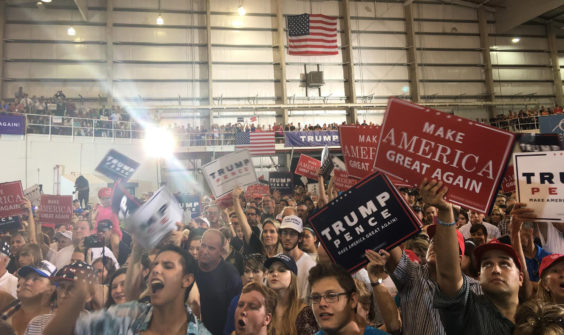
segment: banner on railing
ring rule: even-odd
[[[303,132],[297,131],[299,132],[284,132],[285,140],[285,147],[303,147],[334,146],[340,146],[339,131],[321,131]]]
[[[20,115],[0,115],[0,134],[17,135],[25,135],[25,117]]]

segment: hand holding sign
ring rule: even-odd
[[[419,191],[420,195],[425,203],[430,204],[436,207],[440,210],[448,210],[452,205],[443,199],[449,189],[445,185],[443,188],[443,182],[438,182],[435,180],[428,181],[425,177],[420,186]]]
[[[519,231],[521,228],[523,222],[528,221],[533,221],[537,218],[534,212],[534,209],[525,207],[528,205],[522,203],[516,203],[513,208],[510,214],[511,216],[511,221],[512,231]]]
[[[366,267],[369,277],[371,282],[376,282],[384,277],[385,271],[385,266],[390,256],[390,255],[386,250],[382,249],[377,252],[373,250],[368,249],[366,252],[366,257],[369,262]]]

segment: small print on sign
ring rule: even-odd
[[[24,200],[23,189],[22,191],[21,181],[16,181],[14,182],[0,183],[0,217],[5,217],[10,216],[17,215],[21,214],[22,210],[22,204]]]

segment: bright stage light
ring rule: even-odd
[[[246,10],[245,9],[242,5],[238,7],[238,12],[240,16],[244,16],[246,14]]]
[[[75,29],[71,26],[67,29],[67,34],[70,36],[75,36],[76,34],[76,33]]]
[[[175,146],[175,141],[174,137],[170,131],[157,127],[152,126],[148,126],[145,130],[144,149],[146,154],[151,157],[158,158],[168,158],[172,157],[174,152]]]
[[[46,3],[50,3],[53,1],[51,0],[41,0],[42,2]]]
[[[161,15],[159,15],[156,20],[156,23],[159,25],[163,25],[164,23],[164,21]]]
[[[520,39],[519,37],[516,37],[512,38],[511,42],[513,43],[517,43],[521,40]]]

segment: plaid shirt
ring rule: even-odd
[[[90,334],[97,335],[129,335],[140,334],[148,329],[152,318],[152,312],[153,308],[151,304],[132,301],[123,304],[115,305],[106,310],[103,310],[81,316],[77,321],[75,328],[75,334],[79,334],[86,335]],[[187,319],[188,319],[187,335],[212,335],[197,318],[193,314],[188,306],[186,306]]]

